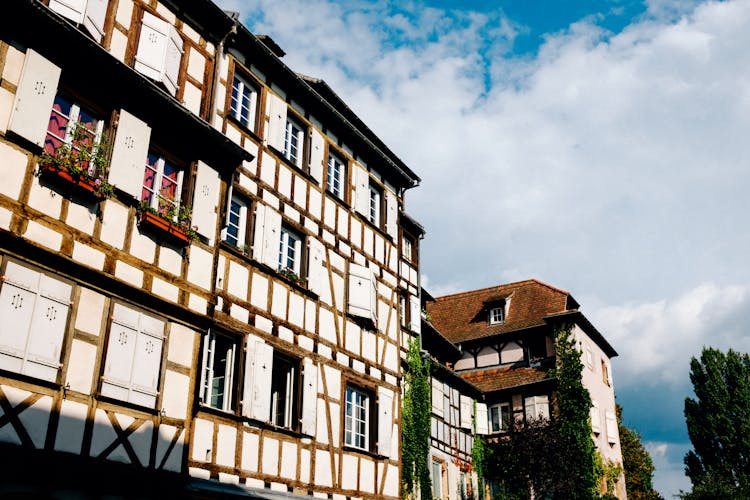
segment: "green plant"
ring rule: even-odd
[[[71,141],[60,144],[51,152],[45,149],[39,160],[40,165],[66,172],[75,180],[84,179],[93,185],[95,194],[101,197],[108,197],[114,195],[113,186],[107,182],[107,169],[111,147],[106,138],[96,140],[92,131],[86,125],[79,122],[74,124],[71,131]]]
[[[430,399],[431,393],[430,378],[430,360],[422,356],[419,346],[419,339],[415,337],[410,340],[406,360],[406,371],[404,376],[405,390],[402,418],[402,458],[403,462],[402,475],[402,494],[403,498],[410,498],[418,489],[422,500],[431,500],[431,485],[429,464],[431,404]]]
[[[300,277],[294,270],[288,267],[284,267],[279,269],[279,274],[284,277],[288,280],[296,284],[303,284],[304,278]]]

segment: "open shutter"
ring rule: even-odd
[[[151,131],[147,124],[124,110],[120,110],[117,128],[113,145],[108,182],[137,199],[141,198],[144,176]]]
[[[78,24],[82,22],[84,18],[84,13],[86,6],[86,0],[50,0],[49,5],[50,9]]]
[[[253,258],[258,261],[263,263],[276,270],[279,264],[279,255],[281,224],[281,215],[271,207],[256,203],[255,222],[255,229],[253,251]]]
[[[606,411],[606,421],[607,439],[610,444],[616,444],[617,440],[618,431],[616,419],[614,412],[610,411]]]
[[[256,343],[263,343],[263,341],[252,335],[248,335],[246,339],[246,343],[245,347],[246,353],[244,371],[244,379],[242,401],[242,415],[246,417],[252,417],[253,384],[254,374],[254,367],[255,349]]]
[[[372,318],[371,303],[371,280],[372,274],[369,268],[353,263],[349,263],[348,312],[353,315],[368,318]]]
[[[192,213],[192,224],[197,227],[197,232],[206,237],[212,246],[216,234],[217,214],[219,200],[220,180],[219,173],[203,162],[199,161],[197,166]]]
[[[419,297],[413,296],[409,296],[410,316],[410,327],[413,332],[417,334],[421,334],[421,303]]]
[[[284,145],[285,132],[287,113],[287,105],[283,100],[274,94],[268,92],[268,128],[266,136],[268,145],[273,147],[279,151],[283,151]]]
[[[312,127],[310,135],[310,161],[309,170],[310,174],[317,182],[318,186],[322,186],[323,178],[324,164],[325,142],[322,134]]]
[[[328,284],[327,275],[325,264],[325,247],[320,241],[315,238],[311,237],[308,240],[309,249],[308,270],[308,286],[309,290],[321,296],[325,288]]]
[[[597,402],[592,400],[592,406],[590,410],[591,426],[593,432],[597,434],[601,432],[601,416],[599,407]]]
[[[486,404],[477,402],[476,407],[476,414],[475,418],[476,426],[476,433],[481,435],[485,435],[489,433],[488,409]]]
[[[83,25],[92,36],[99,42],[103,39],[104,33],[104,26],[108,4],[108,0],[88,0],[83,20]]]
[[[170,94],[174,96],[179,88],[179,79],[180,69],[183,51],[183,40],[177,31],[170,25],[169,28],[169,34],[167,42],[165,59],[164,74],[162,80]]]
[[[142,23],[134,66],[135,70],[154,80],[161,81],[164,74],[167,47],[170,31],[170,26],[167,22],[148,12],[144,11],[143,14]]]
[[[460,397],[460,427],[470,429],[472,428],[472,424],[473,402],[471,398],[462,394]]]
[[[27,349],[27,360],[23,372],[31,376],[54,382],[57,378],[58,371],[60,367],[60,355],[68,317],[72,286],[44,275],[42,275],[40,281],[40,294],[35,305]]]
[[[26,350],[26,346],[34,312],[37,291],[39,285],[40,273],[36,272],[12,262],[8,262],[0,293],[0,357],[0,368],[20,373],[21,371]]]
[[[8,130],[13,132],[39,146],[43,146],[50,118],[50,114],[56,93],[61,71],[59,67],[50,62],[32,49],[28,49],[25,58],[8,125]]]
[[[136,404],[153,408],[156,403],[160,372],[164,325],[162,321],[144,314],[139,314],[139,329],[136,341],[133,363],[133,372],[131,382],[131,395],[129,401]]]
[[[370,269],[370,318],[373,324],[377,327],[378,323],[377,308],[377,284],[376,279],[374,273],[372,269]],[[385,325],[382,326],[385,328]]]
[[[443,383],[437,379],[433,377],[431,380],[431,398],[432,412],[439,416],[443,417]]]
[[[316,432],[317,400],[318,390],[318,372],[317,367],[311,359],[305,357],[303,365],[304,373],[303,377],[301,431],[304,435],[314,436]]]
[[[378,389],[378,454],[391,458],[391,447],[393,423],[393,392],[380,386]]]
[[[102,395],[125,401],[129,400],[133,361],[138,334],[138,327],[139,313],[120,304],[115,304],[107,349],[103,382],[101,391]]]
[[[394,193],[387,189],[385,191],[386,217],[386,232],[392,238],[394,242],[398,242],[398,198]]]
[[[365,169],[355,161],[352,165],[352,169],[354,184],[353,205],[355,210],[365,216],[369,221],[369,175]]]
[[[272,369],[273,365],[273,349],[270,345],[260,342],[256,342],[254,348],[253,364],[252,397],[252,405],[251,418],[265,422],[270,421],[271,403]]]

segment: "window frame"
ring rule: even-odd
[[[348,186],[347,183],[349,166],[345,156],[329,147],[326,165],[326,192],[346,203],[347,199]],[[332,162],[337,163],[340,167],[337,174],[332,166]],[[336,181],[338,181],[339,186],[336,188]]]
[[[52,155],[58,147],[65,145],[76,149],[73,139],[73,131],[75,126],[81,123],[80,117],[85,113],[90,116],[94,121],[93,128],[86,127],[92,138],[93,144],[100,144],[105,134],[105,128],[107,121],[105,117],[80,100],[70,97],[66,92],[58,92],[54,97],[46,131],[45,133],[43,150]],[[49,130],[55,116],[61,117],[66,121],[64,134],[61,138],[51,130]],[[56,108],[59,100],[64,101],[68,105],[70,110],[68,116]],[[95,165],[90,164],[88,170],[88,174],[93,174],[96,169]],[[92,156],[96,150],[96,146],[92,150]],[[54,145],[55,140],[60,144]]]
[[[510,402],[499,402],[501,403],[494,404],[488,407],[489,432],[493,434],[498,433],[506,432],[510,430],[512,423],[512,412]],[[497,410],[498,420],[498,425],[496,430],[495,428],[493,418],[493,410]],[[506,409],[506,414],[507,420],[503,418],[503,409]]]
[[[298,431],[300,426],[301,396],[302,377],[301,360],[288,356],[274,348],[271,378],[271,393],[269,421],[275,426],[279,428],[284,428],[293,431]],[[280,424],[277,420],[278,416],[278,405],[279,401],[277,393],[274,391],[277,380],[277,376],[282,369],[282,363],[284,368],[291,368],[281,373],[286,375],[286,385],[285,389],[288,391],[284,399],[284,422]]]
[[[289,108],[287,111],[286,120],[284,127],[284,146],[281,152],[284,158],[293,166],[307,173],[309,169],[309,127],[304,120]],[[291,153],[291,149],[289,140],[290,134],[290,126],[296,126],[298,130],[297,137],[299,144],[297,147],[297,155],[293,158]]]
[[[367,218],[369,222],[378,228],[383,228],[384,218],[384,191],[382,187],[375,183],[371,179],[368,188],[368,211]]]
[[[551,415],[550,400],[549,395],[542,394],[540,395],[526,396],[523,401],[524,405],[524,423],[529,424],[531,420],[538,422],[542,420],[550,421]],[[543,408],[546,407],[546,412],[547,416],[540,417],[540,408]],[[534,410],[534,415],[530,415],[527,410],[529,406],[533,406]],[[531,405],[529,405],[529,400],[533,400]]]
[[[202,347],[201,374],[199,400],[203,406],[227,412],[236,412],[236,388],[235,377],[238,373],[239,359],[238,353],[242,353],[239,347],[239,340],[230,335],[211,330],[202,338],[203,349]],[[229,344],[230,348],[227,352],[231,354],[228,359],[224,358],[223,398],[218,407],[212,400],[214,395],[212,390],[215,379],[213,375],[216,371],[214,366],[208,366],[208,362],[215,363],[216,348],[217,338]],[[209,347],[213,340],[213,348]]]
[[[373,447],[373,436],[376,431],[375,412],[376,403],[375,394],[372,390],[350,382],[346,382],[344,392],[344,424],[342,427],[343,437],[342,441],[345,446],[362,451],[371,452]],[[355,422],[355,418],[351,413],[357,401],[350,401],[350,395],[360,395],[365,404],[358,405],[361,410],[361,418],[356,419],[356,421],[364,423],[364,433],[354,431],[353,425]],[[362,447],[357,443],[358,441],[363,443]]]
[[[171,156],[164,154],[159,148],[149,148],[143,172],[143,180],[141,183],[141,192],[140,201],[165,218],[171,204],[174,208],[174,215],[173,219],[177,220],[179,211],[183,203],[185,184],[185,176],[187,170],[183,164],[174,160]],[[165,176],[165,165],[171,166],[175,171],[177,175],[177,179],[171,181],[176,184],[175,189],[175,198],[171,200],[161,194],[164,188],[163,183]],[[146,175],[149,170],[155,173],[152,188],[148,188],[146,184]],[[151,166],[151,157],[156,157],[156,169]],[[145,199],[143,194],[146,190],[151,194],[148,201]],[[159,186],[158,193],[154,186]],[[164,204],[159,202],[164,199]],[[161,209],[167,207],[165,211]]]
[[[282,220],[281,229],[279,235],[279,258],[278,271],[291,271],[301,278],[304,270],[306,241],[305,234],[296,229]],[[289,251],[291,247],[294,251],[294,255],[292,258],[292,266],[289,266]],[[290,240],[294,241],[290,247]]]
[[[248,253],[250,245],[251,226],[252,202],[242,195],[232,192],[227,205],[227,210],[226,225],[222,235],[222,241],[234,247],[239,249],[244,253]],[[233,212],[235,202],[239,208],[239,212]],[[232,234],[231,229],[236,228],[237,235]],[[232,219],[234,213],[237,219],[236,224]],[[236,240],[235,242],[230,241],[230,238]]]
[[[231,84],[227,86],[227,96],[225,106],[227,116],[247,130],[257,135],[259,132],[259,114],[262,90],[262,85],[252,76],[250,72],[243,67],[235,60],[232,65]],[[246,87],[252,89],[251,99],[252,103],[248,110],[248,118],[244,120],[239,110],[234,109],[234,101],[235,81],[239,81],[244,89]]]
[[[494,325],[501,324],[505,322],[505,311],[504,304],[500,304],[489,308],[488,317],[488,321],[490,325]]]

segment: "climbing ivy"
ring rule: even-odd
[[[558,382],[557,395],[558,414],[556,420],[559,437],[563,445],[577,452],[568,454],[562,463],[564,471],[558,484],[558,495],[571,500],[599,498],[600,483],[604,470],[591,436],[590,411],[592,404],[589,392],[583,385],[582,380],[583,365],[581,361],[581,355],[572,336],[570,327],[557,329],[555,337],[557,360],[557,365],[553,373]]]
[[[404,377],[405,385],[402,419],[402,498],[412,498],[418,490],[421,500],[428,500],[432,498],[429,464],[431,404],[430,399],[430,361],[421,355],[418,337],[410,341],[406,359],[407,369]]]

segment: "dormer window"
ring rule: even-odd
[[[504,322],[504,306],[497,306],[499,307],[494,307],[489,310],[489,324],[499,324]]]

